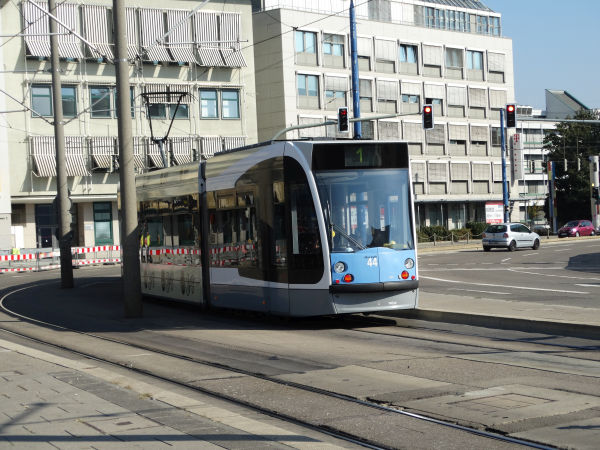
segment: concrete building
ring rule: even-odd
[[[152,142],[148,118],[152,117],[153,136],[162,137],[168,129],[171,116],[175,117],[167,146],[170,164],[185,163],[221,150],[257,141],[252,18],[250,0],[211,1],[194,14],[186,17],[200,2],[189,0],[127,2],[127,34],[129,58],[133,62],[130,73],[135,162],[138,172],[164,166],[157,145]],[[54,145],[48,18],[41,10],[47,10],[48,1],[0,1],[0,156],[0,249],[57,246],[56,235],[58,223],[53,202],[56,195],[56,165]],[[59,51],[61,59],[62,97],[65,121],[68,184],[73,205],[76,247],[119,243],[117,187],[119,181],[115,83],[114,46],[112,27],[112,0],[98,0],[93,2],[58,2],[57,17],[70,29],[83,36],[90,46],[59,25]],[[173,30],[165,42],[156,43],[168,30]],[[149,108],[144,102],[144,94],[149,94]]]
[[[590,109],[565,90],[545,89],[546,110],[535,109],[530,106],[517,106],[518,126],[515,132],[519,134],[522,142],[522,169],[516,177],[513,166],[513,178],[515,182],[512,188],[517,191],[511,194],[514,204],[514,219],[534,226],[546,224],[548,220],[543,213],[544,204],[549,194],[548,183],[548,176],[544,169],[548,151],[543,148],[543,142],[546,135],[554,131],[558,122],[564,119],[573,118],[578,111]],[[552,118],[555,122],[546,120]]]
[[[393,118],[362,122],[363,138],[400,139],[409,142],[418,225],[442,225],[452,228],[462,227],[469,221],[485,221],[485,202],[502,201],[502,180],[499,117],[501,108],[514,101],[512,41],[502,36],[501,15],[477,0],[373,0],[369,2],[356,2],[361,117],[367,118],[385,114],[399,114]],[[316,123],[335,118],[338,106],[352,106],[348,1],[286,0],[253,0],[254,31],[259,141],[269,139],[282,129],[291,125]],[[434,106],[435,128],[424,134],[419,114],[422,105],[429,103]],[[335,126],[296,131],[302,136],[336,136]]]

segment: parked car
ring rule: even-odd
[[[596,230],[590,220],[571,220],[558,230],[558,238],[567,237],[592,236],[596,234]]]
[[[521,223],[502,223],[498,224],[492,224],[487,227],[482,236],[483,251],[489,251],[493,248],[505,248],[509,251],[513,251],[517,248],[529,247],[535,250],[539,248],[540,242],[540,236]]]

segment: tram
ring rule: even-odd
[[[418,275],[413,200],[407,143],[387,141],[327,140],[269,141],[220,153],[207,160],[158,170],[137,176],[136,185],[140,231],[140,269],[143,294],[215,307],[249,310],[284,316],[311,316],[374,312],[416,308],[418,303]]]

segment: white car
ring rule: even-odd
[[[535,250],[539,248],[540,242],[540,236],[521,223],[503,223],[499,224],[492,224],[487,227],[482,236],[483,251],[489,251],[493,248],[505,248],[512,252],[517,248],[529,247]]]

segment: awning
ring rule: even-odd
[[[134,167],[137,169],[144,169],[146,166],[144,152],[146,146],[146,142],[144,137],[133,137],[133,147]],[[118,140],[117,143],[118,146]]]
[[[168,38],[168,48],[174,61],[192,63],[196,64],[197,60],[194,53],[192,41],[191,22],[189,19],[180,25],[175,26],[185,19],[188,13],[187,11],[175,10],[167,10],[167,21],[168,27],[171,32]]]
[[[244,146],[245,144],[245,140],[246,138],[242,136],[227,136],[223,137],[223,145],[225,150],[229,150]]]
[[[221,42],[221,52],[226,66],[231,67],[246,67],[247,65],[245,60],[241,52],[240,41],[241,18],[239,13],[222,13],[220,17],[220,40],[225,42]]]
[[[218,14],[211,12],[198,12],[194,17],[194,24],[197,48],[199,60],[199,65],[211,67],[212,66],[224,66],[224,62],[219,49],[219,45]]]
[[[199,62],[198,60],[199,65],[203,66],[212,67],[219,67],[225,65],[222,55],[219,49],[215,47],[198,47],[197,49]]]
[[[32,148],[33,168],[34,174],[39,177],[52,177],[57,175],[56,168],[56,155],[55,140],[54,136],[33,136],[31,139]],[[90,174],[87,169],[85,150],[85,138],[78,136],[74,137],[65,137],[65,152],[67,176],[85,176]]]
[[[138,34],[138,29],[136,17],[136,8],[126,8],[126,23],[127,45],[128,58],[132,60],[137,59],[140,55],[139,49]]]
[[[165,33],[163,11],[156,9],[148,9],[144,8],[139,10],[140,17],[141,39],[141,43],[143,50],[143,59],[150,61],[172,61],[165,45],[157,42]]]
[[[171,147],[172,155],[175,162],[178,165],[187,164],[193,161],[192,137],[171,137],[169,144]]]
[[[202,150],[202,155],[205,157],[209,157],[214,156],[214,154],[219,152],[223,150],[223,139],[218,136],[205,136],[201,138]]]
[[[65,137],[65,150],[66,162],[67,176],[84,176],[91,175],[87,169],[87,162],[85,152],[85,138],[78,136],[74,137]]]
[[[98,136],[90,138],[90,151],[94,167],[100,169],[111,169],[113,165],[113,157],[116,153],[115,152],[116,148],[115,137],[105,136],[99,137]]]
[[[98,58],[105,56],[114,60],[111,41],[108,31],[108,8],[104,6],[94,5],[87,5],[82,5],[83,23],[85,29],[86,39],[98,49],[102,54],[96,52],[88,46],[88,48],[92,56]]]
[[[223,49],[222,47],[221,51],[224,62],[226,66],[231,67],[246,67],[247,65],[242,53],[240,49]]]
[[[151,167],[161,168],[165,167],[159,148],[158,144],[153,142],[149,142],[148,150],[147,154],[148,158],[148,166]],[[166,145],[162,148],[165,152],[166,157]]]
[[[22,2],[24,25],[25,42],[27,49],[29,55],[39,57],[50,57],[50,44],[49,35],[48,16],[29,2]],[[36,2],[36,4],[46,11],[48,10],[48,2]]]
[[[53,136],[31,136],[31,154],[33,162],[33,172],[36,177],[52,177],[56,176],[56,153]]]
[[[58,33],[64,33],[73,31],[79,33],[79,5],[70,3],[60,3],[57,7],[56,17],[69,28],[67,29],[58,24],[57,29]],[[67,35],[59,35],[58,37],[59,57],[79,59],[84,57],[82,50],[80,39],[72,33]]]

